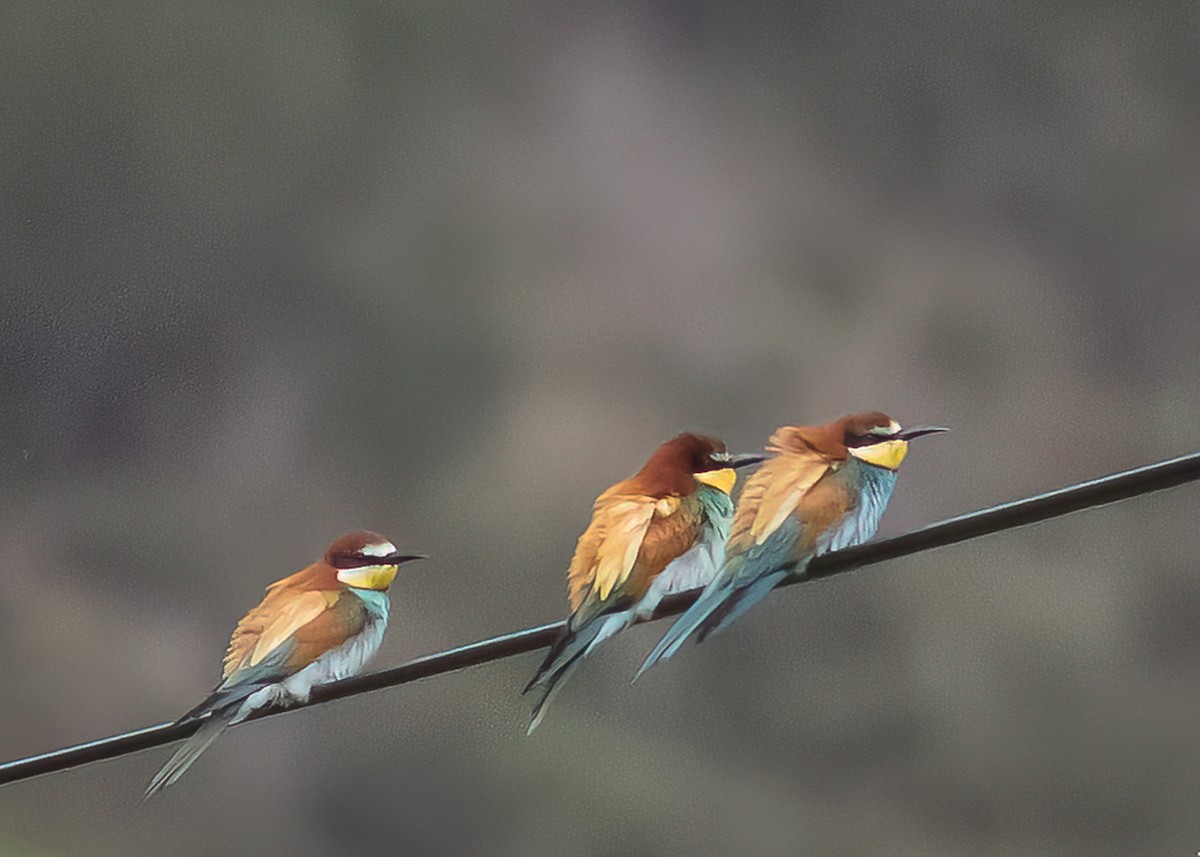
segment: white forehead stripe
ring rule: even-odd
[[[385,541],[381,543],[373,543],[365,545],[361,548],[360,553],[365,556],[380,557],[389,555],[397,552],[396,546],[389,542]]]
[[[869,434],[884,436],[891,436],[899,433],[902,429],[901,425],[893,419],[887,426],[877,426],[868,430]]]

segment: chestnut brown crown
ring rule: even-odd
[[[721,441],[701,434],[685,432],[661,444],[634,477],[641,490],[652,496],[685,495],[695,490],[694,474],[731,467],[725,444]]]
[[[332,543],[325,553],[324,560],[326,564],[336,569],[348,569],[384,565],[397,565],[411,560],[424,559],[424,555],[400,553],[393,543],[378,533],[367,531],[355,531],[341,536]]]

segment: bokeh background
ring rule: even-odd
[[[1200,447],[1200,8],[1194,3],[613,3],[578,9],[555,3],[6,3],[0,10],[0,757],[10,759],[175,718],[212,687],[230,627],[270,581],[309,562],[342,530],[368,526],[433,559],[408,568],[393,590],[394,624],[376,666],[560,617],[566,563],[595,495],[677,430],[702,429],[752,451],[777,427],[869,408],[955,430],[914,446],[882,530],[887,533]],[[1200,492],[1187,487],[779,593],[734,630],[630,687],[627,679],[664,626],[635,628],[588,662],[531,740],[518,690],[538,662],[532,655],[235,729],[161,800],[138,801],[165,748],[0,789],[0,855],[692,855],[1191,854],[1200,850]]]

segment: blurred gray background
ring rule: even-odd
[[[341,531],[367,526],[433,559],[407,568],[393,589],[394,623],[375,667],[563,615],[565,566],[595,496],[676,431],[697,428],[751,451],[779,424],[823,421],[853,410],[884,409],[902,421],[948,423],[954,433],[914,445],[882,533],[1200,448],[1200,8],[1194,3],[614,3],[583,10],[554,3],[9,3],[0,10],[0,752],[4,760],[175,718],[212,688],[231,626],[271,581],[308,563]],[[532,740],[518,691],[539,660],[532,655],[235,729],[158,801],[138,802],[166,747],[0,789],[0,855],[680,855],[1192,854],[1200,850],[1200,529],[1195,485],[778,593],[734,630],[629,687],[630,674],[665,626],[639,627],[608,645],[568,686]]]

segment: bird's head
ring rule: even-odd
[[[923,426],[905,429],[896,421],[883,413],[873,412],[846,416],[836,422],[842,433],[841,441],[849,454],[869,464],[896,471],[907,454],[908,441],[924,435],[949,431],[942,427]]]
[[[730,454],[722,441],[703,435],[692,433],[683,433],[659,446],[638,474],[639,480],[650,486],[663,486],[666,490],[650,492],[658,494],[691,494],[697,483],[709,486],[728,494],[736,483],[736,469],[761,462],[764,456],[755,454]]]
[[[359,531],[343,535],[332,543],[325,555],[325,562],[336,570],[337,579],[342,583],[353,588],[381,591],[387,590],[397,574],[399,565],[413,560],[424,559],[423,555],[402,553],[389,541],[381,535],[367,531]]]

